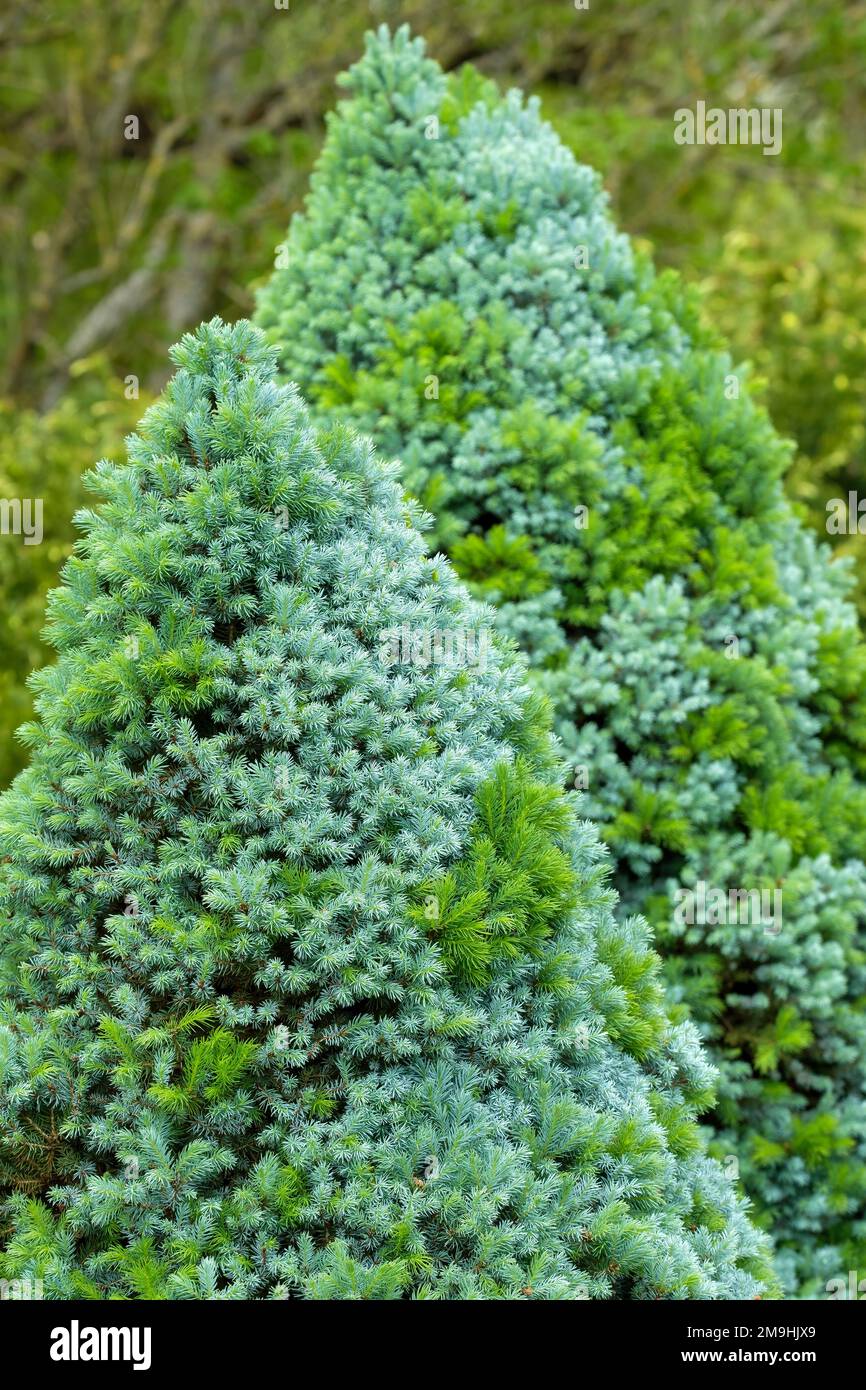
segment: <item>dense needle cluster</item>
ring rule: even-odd
[[[256,315],[320,419],[349,419],[402,463],[405,484],[437,518],[436,536],[475,595],[496,604],[498,628],[528,652],[535,688],[549,697],[572,784],[585,790],[582,806],[613,850],[622,899],[653,923],[673,994],[698,1020],[722,1072],[716,1151],[735,1160],[762,1222],[775,1231],[787,1287],[820,1296],[828,1279],[866,1265],[866,954],[863,927],[866,910],[866,650],[858,637],[847,576],[795,517],[779,483],[790,455],[676,277],[656,274],[612,224],[596,174],[578,163],[519,92],[503,97],[469,68],[447,77],[408,33],[380,30],[345,80],[350,95],[332,119],[305,213],[295,219]]]
[[[106,500],[78,516],[84,535],[48,605],[57,661],[36,676],[38,721],[25,730],[32,761],[0,801],[2,944],[0,1180],[8,1193],[0,1274],[42,1280],[46,1298],[741,1298],[772,1290],[765,1249],[721,1165],[707,1157],[694,1122],[714,1079],[691,1024],[670,1022],[644,924],[615,918],[603,847],[565,795],[542,700],[527,687],[522,660],[498,641],[477,665],[383,660],[382,633],[484,628],[490,614],[471,599],[446,560],[429,557],[394,468],[344,426],[315,431],[294,388],[272,384],[275,355],[255,328],[212,321],[173,350],[178,372],[128,442],[128,462],[99,465],[89,482]]]

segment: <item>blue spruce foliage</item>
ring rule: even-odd
[[[507,642],[482,643],[491,615],[469,596],[447,561],[429,556],[395,470],[344,425],[315,431],[294,388],[272,384],[276,354],[250,324],[210,322],[173,349],[178,371],[129,441],[127,463],[100,463],[88,482],[105,500],[77,516],[84,535],[50,599],[49,626],[58,661],[33,677],[39,719],[24,730],[32,760],[0,802],[0,1179],[6,1192],[0,1275],[42,1280],[49,1299],[746,1298],[774,1290],[765,1247],[721,1166],[704,1151],[694,1117],[711,1097],[713,1074],[691,1024],[670,1020],[643,921],[616,921],[605,852],[592,825],[575,817],[540,699]]]
[[[829,1279],[866,1266],[866,870],[866,656],[849,599],[849,578],[792,514],[780,484],[790,451],[749,396],[747,378],[701,323],[692,298],[671,274],[657,275],[612,223],[596,174],[579,164],[540,117],[537,102],[497,91],[468,67],[447,78],[405,29],[392,37],[383,28],[345,79],[350,97],[333,116],[305,213],[295,219],[256,314],[319,419],[350,418],[402,465],[406,486],[438,518],[435,536],[475,595],[496,604],[498,629],[529,653],[535,689],[549,697],[572,783],[616,856],[616,882],[625,904],[649,917],[663,949],[672,997],[698,1020],[722,1072],[715,1151],[735,1160],[762,1223],[775,1231],[787,1288],[820,1296]]]

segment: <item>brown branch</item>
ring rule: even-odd
[[[142,310],[157,290],[160,271],[179,216],[173,211],[164,216],[157,226],[143,265],[134,271],[120,284],[115,286],[95,305],[78,325],[64,346],[42,401],[42,410],[50,410],[62,393],[71,363],[87,354],[116,334],[132,316]]]

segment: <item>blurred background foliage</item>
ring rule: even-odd
[[[4,249],[0,306],[0,497],[43,497],[45,542],[25,548],[19,537],[0,536],[0,781],[7,781],[24,759],[11,731],[29,712],[25,673],[48,656],[39,641],[44,596],[73,540],[72,513],[81,500],[80,474],[103,454],[118,456],[124,436],[167,375],[166,347],[205,316],[237,317],[251,308],[251,287],[267,278],[290,213],[299,205],[323,132],[324,114],[337,98],[335,75],[357,58],[370,25],[408,21],[448,68],[469,60],[497,82],[540,93],[548,117],[581,159],[601,169],[620,225],[703,291],[706,315],[754,367],[757,384],[780,430],[798,441],[788,487],[824,535],[827,499],[866,485],[863,466],[866,405],[866,0],[589,0],[587,10],[568,0],[285,0],[104,0],[6,0],[0,26],[3,139],[0,149],[0,235]],[[754,147],[680,147],[673,142],[673,112],[702,98],[710,105],[782,107],[783,151],[773,159]],[[860,603],[866,613],[866,536],[830,538],[858,564]]]

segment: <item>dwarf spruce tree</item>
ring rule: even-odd
[[[314,434],[295,389],[272,385],[275,355],[255,328],[212,321],[173,350],[179,371],[130,439],[126,465],[100,464],[89,481],[107,500],[78,516],[85,534],[50,600],[50,630],[59,659],[36,676],[38,721],[26,730],[33,759],[0,802],[2,937],[0,1177],[5,1188],[2,1277],[42,1279],[46,1298],[747,1298],[772,1287],[764,1248],[724,1170],[702,1150],[695,1121],[714,1079],[692,1025],[669,1021],[644,925],[614,918],[603,847],[564,795],[543,708],[515,654],[482,640],[489,614],[469,597],[446,561],[429,557],[394,471],[343,425]]]
[[[504,98],[469,68],[448,79],[404,29],[392,38],[383,29],[345,80],[351,95],[332,119],[305,215],[296,217],[259,304],[258,320],[280,348],[282,365],[322,416],[349,417],[402,462],[405,483],[438,518],[437,537],[474,593],[497,604],[499,627],[530,654],[535,685],[550,698],[573,782],[616,856],[618,885],[627,904],[648,914],[663,944],[672,989],[700,1021],[722,1069],[717,1151],[734,1158],[764,1220],[781,1239],[788,1286],[821,1294],[827,1279],[866,1264],[866,935],[866,789],[866,655],[848,599],[849,579],[796,520],[780,488],[789,450],[748,395],[745,379],[699,322],[693,300],[672,275],[656,275],[612,224],[596,174],[579,164],[518,92]]]

